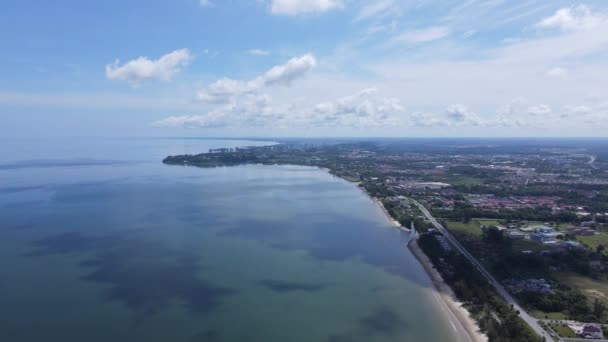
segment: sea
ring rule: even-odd
[[[325,170],[310,167],[250,165],[231,167],[203,168],[163,165],[161,160],[168,155],[207,152],[211,148],[269,145],[273,141],[147,138],[75,138],[0,138],[0,341],[127,342],[259,341],[263,342],[442,341],[459,341],[427,275],[405,245],[407,235],[394,228],[376,204],[357,185],[331,175]]]

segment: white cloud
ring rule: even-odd
[[[547,71],[546,74],[547,77],[556,78],[562,78],[566,76],[568,72],[566,69],[560,67],[556,67]]]
[[[253,126],[266,127],[297,128],[320,127],[358,127],[365,128],[387,126],[399,126],[398,113],[403,112],[403,107],[398,99],[379,96],[376,88],[368,88],[351,95],[342,97],[335,100],[322,102],[315,105],[301,107],[293,103],[275,105],[271,97],[265,94],[247,94],[204,115],[194,115],[172,116],[156,121],[152,125],[156,127],[212,128],[217,127],[249,127]]]
[[[283,65],[279,65],[274,67],[268,71],[261,77],[255,81],[260,82],[265,86],[276,84],[289,85],[294,80],[303,75],[316,66],[317,62],[315,57],[309,53],[300,57],[293,58]]]
[[[475,113],[471,111],[465,106],[461,104],[454,104],[447,107],[445,111],[447,119],[450,124],[458,125],[477,126],[481,125],[482,123],[481,119]]]
[[[256,92],[266,87],[274,85],[289,85],[295,80],[303,76],[309,71],[315,67],[317,63],[316,59],[312,54],[308,54],[290,59],[287,63],[273,67],[269,70],[255,79],[248,81],[236,80],[225,78],[216,81],[205,88],[199,91],[197,97],[200,101],[210,103],[219,103],[232,101],[237,97],[242,95]]]
[[[404,109],[399,100],[395,98],[380,97],[376,88],[368,88],[351,95],[340,98],[334,101],[323,102],[316,105],[309,116],[314,124],[320,126],[360,127],[381,126],[396,124],[395,114],[403,111]]]
[[[270,9],[271,13],[279,15],[291,15],[289,16],[316,13],[321,13],[336,9],[342,8],[344,5],[342,0],[271,0]]]
[[[533,106],[528,108],[527,112],[531,115],[536,116],[542,116],[546,117],[548,115],[552,113],[552,109],[547,105],[543,104],[538,104],[540,105]]]
[[[451,34],[449,28],[442,26],[436,26],[423,29],[406,32],[399,35],[393,38],[393,42],[410,43],[416,44],[417,43],[421,43],[433,41],[441,39]]]
[[[448,126],[449,124],[448,120],[443,120],[435,115],[431,113],[423,112],[414,112],[409,115],[408,120],[409,125],[415,127],[429,127]]]
[[[584,105],[580,105],[578,106],[565,106],[561,115],[562,118],[571,117],[580,117],[588,115],[592,112],[592,109],[588,106]]]
[[[151,60],[146,57],[142,57],[129,61],[120,66],[120,61],[116,60],[113,64],[106,65],[105,72],[107,78],[116,81],[123,81],[135,86],[137,86],[145,81],[154,79],[164,81],[168,81],[184,67],[188,65],[193,58],[188,49],[176,50],[165,55],[156,60]]]
[[[251,49],[247,51],[247,55],[248,54],[256,56],[266,56],[270,55],[270,52],[266,50],[258,49]]]
[[[589,7],[581,4],[582,5],[558,9],[554,15],[543,19],[535,25],[540,28],[558,28],[565,31],[579,30],[592,28],[604,23],[608,22],[608,15],[604,14],[594,14]]]
[[[360,9],[358,14],[355,18],[355,21],[365,20],[384,13],[393,8],[395,4],[395,0],[382,0],[378,1],[375,1],[367,4]]]
[[[200,5],[204,7],[208,7],[213,6],[213,2],[212,4],[211,0],[200,0]]]

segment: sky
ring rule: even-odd
[[[182,0],[80,1],[4,0],[0,12],[0,136],[69,136],[274,137],[521,137],[607,137],[608,130],[608,2],[604,0],[569,1],[559,0]]]

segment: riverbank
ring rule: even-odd
[[[471,316],[469,312],[463,307],[461,302],[457,301],[456,297],[451,288],[447,285],[438,271],[434,267],[431,261],[422,250],[419,246],[416,239],[412,239],[408,246],[409,249],[416,258],[426,273],[430,278],[435,290],[436,297],[445,310],[449,317],[451,323],[455,330],[463,331],[467,336],[468,340],[474,342],[488,342],[487,336],[480,331],[476,321]],[[456,329],[458,325],[462,329]]]

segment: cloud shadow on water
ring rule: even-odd
[[[214,286],[199,279],[198,274],[201,268],[197,257],[188,253],[171,249],[161,242],[132,236],[105,236],[99,237],[82,235],[76,231],[33,241],[34,250],[28,256],[35,257],[79,253],[90,253],[94,255],[79,264],[84,268],[93,270],[82,278],[83,280],[108,285],[102,299],[119,302],[140,315],[150,315],[166,309],[173,300],[183,301],[192,312],[199,313],[209,312],[218,306],[222,297],[234,293],[232,289]]]
[[[275,292],[282,293],[292,292],[296,291],[311,292],[317,292],[321,290],[327,286],[324,284],[315,284],[296,282],[278,280],[270,279],[260,281],[260,284],[269,289]]]
[[[377,334],[393,336],[401,329],[404,327],[404,323],[398,315],[398,314],[386,307],[379,307],[376,311],[360,320],[359,324],[363,332],[367,335]]]

